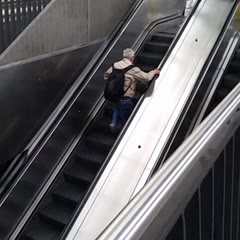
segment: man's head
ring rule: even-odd
[[[123,58],[127,58],[128,59],[132,62],[134,62],[135,53],[132,49],[128,48],[124,50],[123,53]]]

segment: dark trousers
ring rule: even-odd
[[[114,126],[115,127],[119,126],[120,123],[123,127],[127,121],[129,117],[130,116],[133,109],[133,104],[131,98],[125,97],[123,97],[116,105],[113,114],[112,123]]]

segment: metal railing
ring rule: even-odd
[[[46,6],[51,0],[1,0],[0,3],[0,53],[2,53],[13,41],[28,25]]]
[[[165,239],[169,240],[192,239],[196,240],[207,239],[228,239],[235,240],[239,239],[240,185],[240,153],[239,149],[240,141],[240,83],[226,98],[204,121],[188,139],[179,147],[162,168],[136,196],[102,234],[98,239],[101,240],[125,239],[123,240],[144,239]]]

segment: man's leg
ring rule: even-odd
[[[118,125],[119,121],[119,113],[118,108],[116,105],[113,111],[112,121],[112,125],[115,127]]]
[[[119,103],[117,103],[113,111],[112,119],[112,123],[110,125],[110,129],[113,133],[117,132],[117,128],[119,124],[120,120],[119,111]]]
[[[126,125],[125,124],[130,116],[132,112],[133,108],[133,104],[131,99],[123,99],[125,100],[120,100],[119,113],[119,114],[121,121],[122,125]]]

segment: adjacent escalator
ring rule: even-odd
[[[220,80],[216,79],[216,81],[220,81],[216,84],[212,84],[212,86],[218,85],[214,90],[208,91],[207,96],[207,101],[204,106],[200,108],[201,105],[208,89],[209,81],[212,80],[214,72],[216,71],[216,65],[212,66],[209,71],[211,75],[206,77],[205,78],[193,99],[189,105],[188,104],[189,108],[182,112],[182,116],[179,118],[183,120],[177,124],[176,129],[173,133],[172,137],[166,145],[167,146],[162,155],[157,167],[156,166],[155,172],[178,147],[184,140],[193,130],[193,128],[198,121],[198,124],[205,119],[220,102],[227,96],[240,81],[240,45],[239,43],[232,55],[223,75]],[[201,115],[196,111],[202,110]],[[217,61],[220,56],[217,56]]]
[[[109,126],[111,119],[113,103],[105,102],[89,125],[86,131],[64,167],[59,175],[37,209],[18,239],[39,240],[50,240],[59,239],[71,220],[76,210],[83,200],[89,188],[99,172],[119,134],[114,134],[109,131]],[[158,32],[148,37],[146,41],[142,46],[137,56],[135,65],[146,71],[156,68],[164,57],[174,38],[178,28],[177,27],[164,32]],[[64,141],[64,133],[58,137],[57,141]],[[57,148],[57,143],[54,143],[55,149]],[[94,88],[92,88],[93,93],[94,95]],[[34,176],[32,178],[34,182]],[[98,88],[97,84],[95,87]]]
[[[210,103],[206,112],[205,117],[225,98],[233,89],[240,81],[240,45],[235,51],[234,55],[221,80]]]

